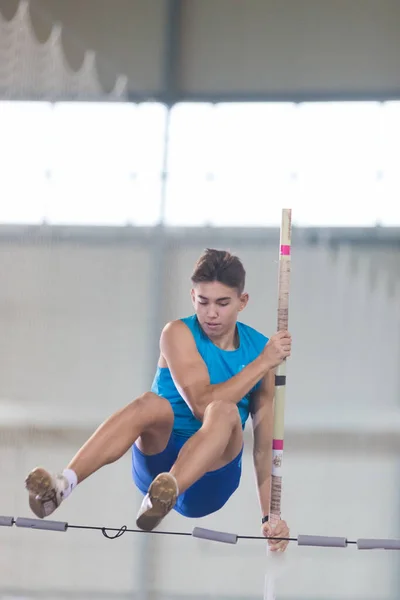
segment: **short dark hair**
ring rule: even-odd
[[[192,283],[209,282],[217,281],[229,287],[237,289],[239,295],[244,291],[245,283],[246,273],[242,263],[238,257],[233,255],[227,251],[207,248],[198,259],[195,265],[191,278]]]

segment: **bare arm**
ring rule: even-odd
[[[213,401],[238,403],[251,389],[273,366],[269,354],[263,352],[235,376],[223,383],[211,385],[207,368],[201,356],[198,352],[191,332],[182,321],[174,321],[166,326],[162,333],[160,343],[161,352],[168,365],[176,387],[192,411],[195,417],[202,421],[206,407]]]
[[[253,423],[253,462],[255,470],[259,498],[262,516],[269,515],[270,507],[271,483],[272,459],[273,416],[274,384],[274,371],[272,368],[263,379],[259,388],[255,393],[253,399],[252,419]]]

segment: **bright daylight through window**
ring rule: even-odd
[[[177,226],[277,226],[281,206],[290,205],[296,214],[295,224],[302,226],[348,226],[400,225],[400,179],[398,174],[396,145],[400,132],[400,102],[307,103],[298,105],[288,103],[196,104],[179,104],[172,108],[170,115],[163,104],[85,103],[0,102],[2,185],[0,223],[31,223],[103,225],[154,225],[159,221],[162,210],[166,224]]]

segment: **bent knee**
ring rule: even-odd
[[[213,401],[207,406],[205,410],[204,417],[211,418],[213,421],[218,420],[222,420],[225,422],[229,422],[233,428],[237,426],[241,426],[241,421],[239,412],[238,408],[236,404],[223,402]]]
[[[147,415],[150,422],[156,422],[165,421],[172,424],[174,420],[174,415],[172,407],[169,401],[162,397],[152,392],[145,392],[131,403],[132,406],[136,406]]]

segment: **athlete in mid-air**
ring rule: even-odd
[[[203,517],[221,509],[239,486],[242,468],[243,429],[250,414],[253,426],[253,457],[261,514],[262,529],[265,536],[289,537],[287,523],[281,519],[272,531],[268,518],[270,509],[274,380],[274,369],[291,354],[291,335],[287,332],[278,332],[269,339],[253,328],[237,320],[239,314],[248,304],[248,295],[245,291],[245,270],[240,260],[226,251],[208,249],[199,257],[193,272],[191,293],[194,315],[167,323],[161,334],[159,360],[152,388],[107,419],[86,442],[65,469],[57,475],[38,466],[28,474],[25,484],[29,494],[29,504],[35,515],[41,518],[49,516],[71,493],[76,486],[102,467],[119,459],[131,448],[133,481],[144,496],[136,521],[138,527],[148,531],[153,530],[172,509],[189,518]],[[284,551],[288,542],[284,540],[268,540],[272,550]]]

